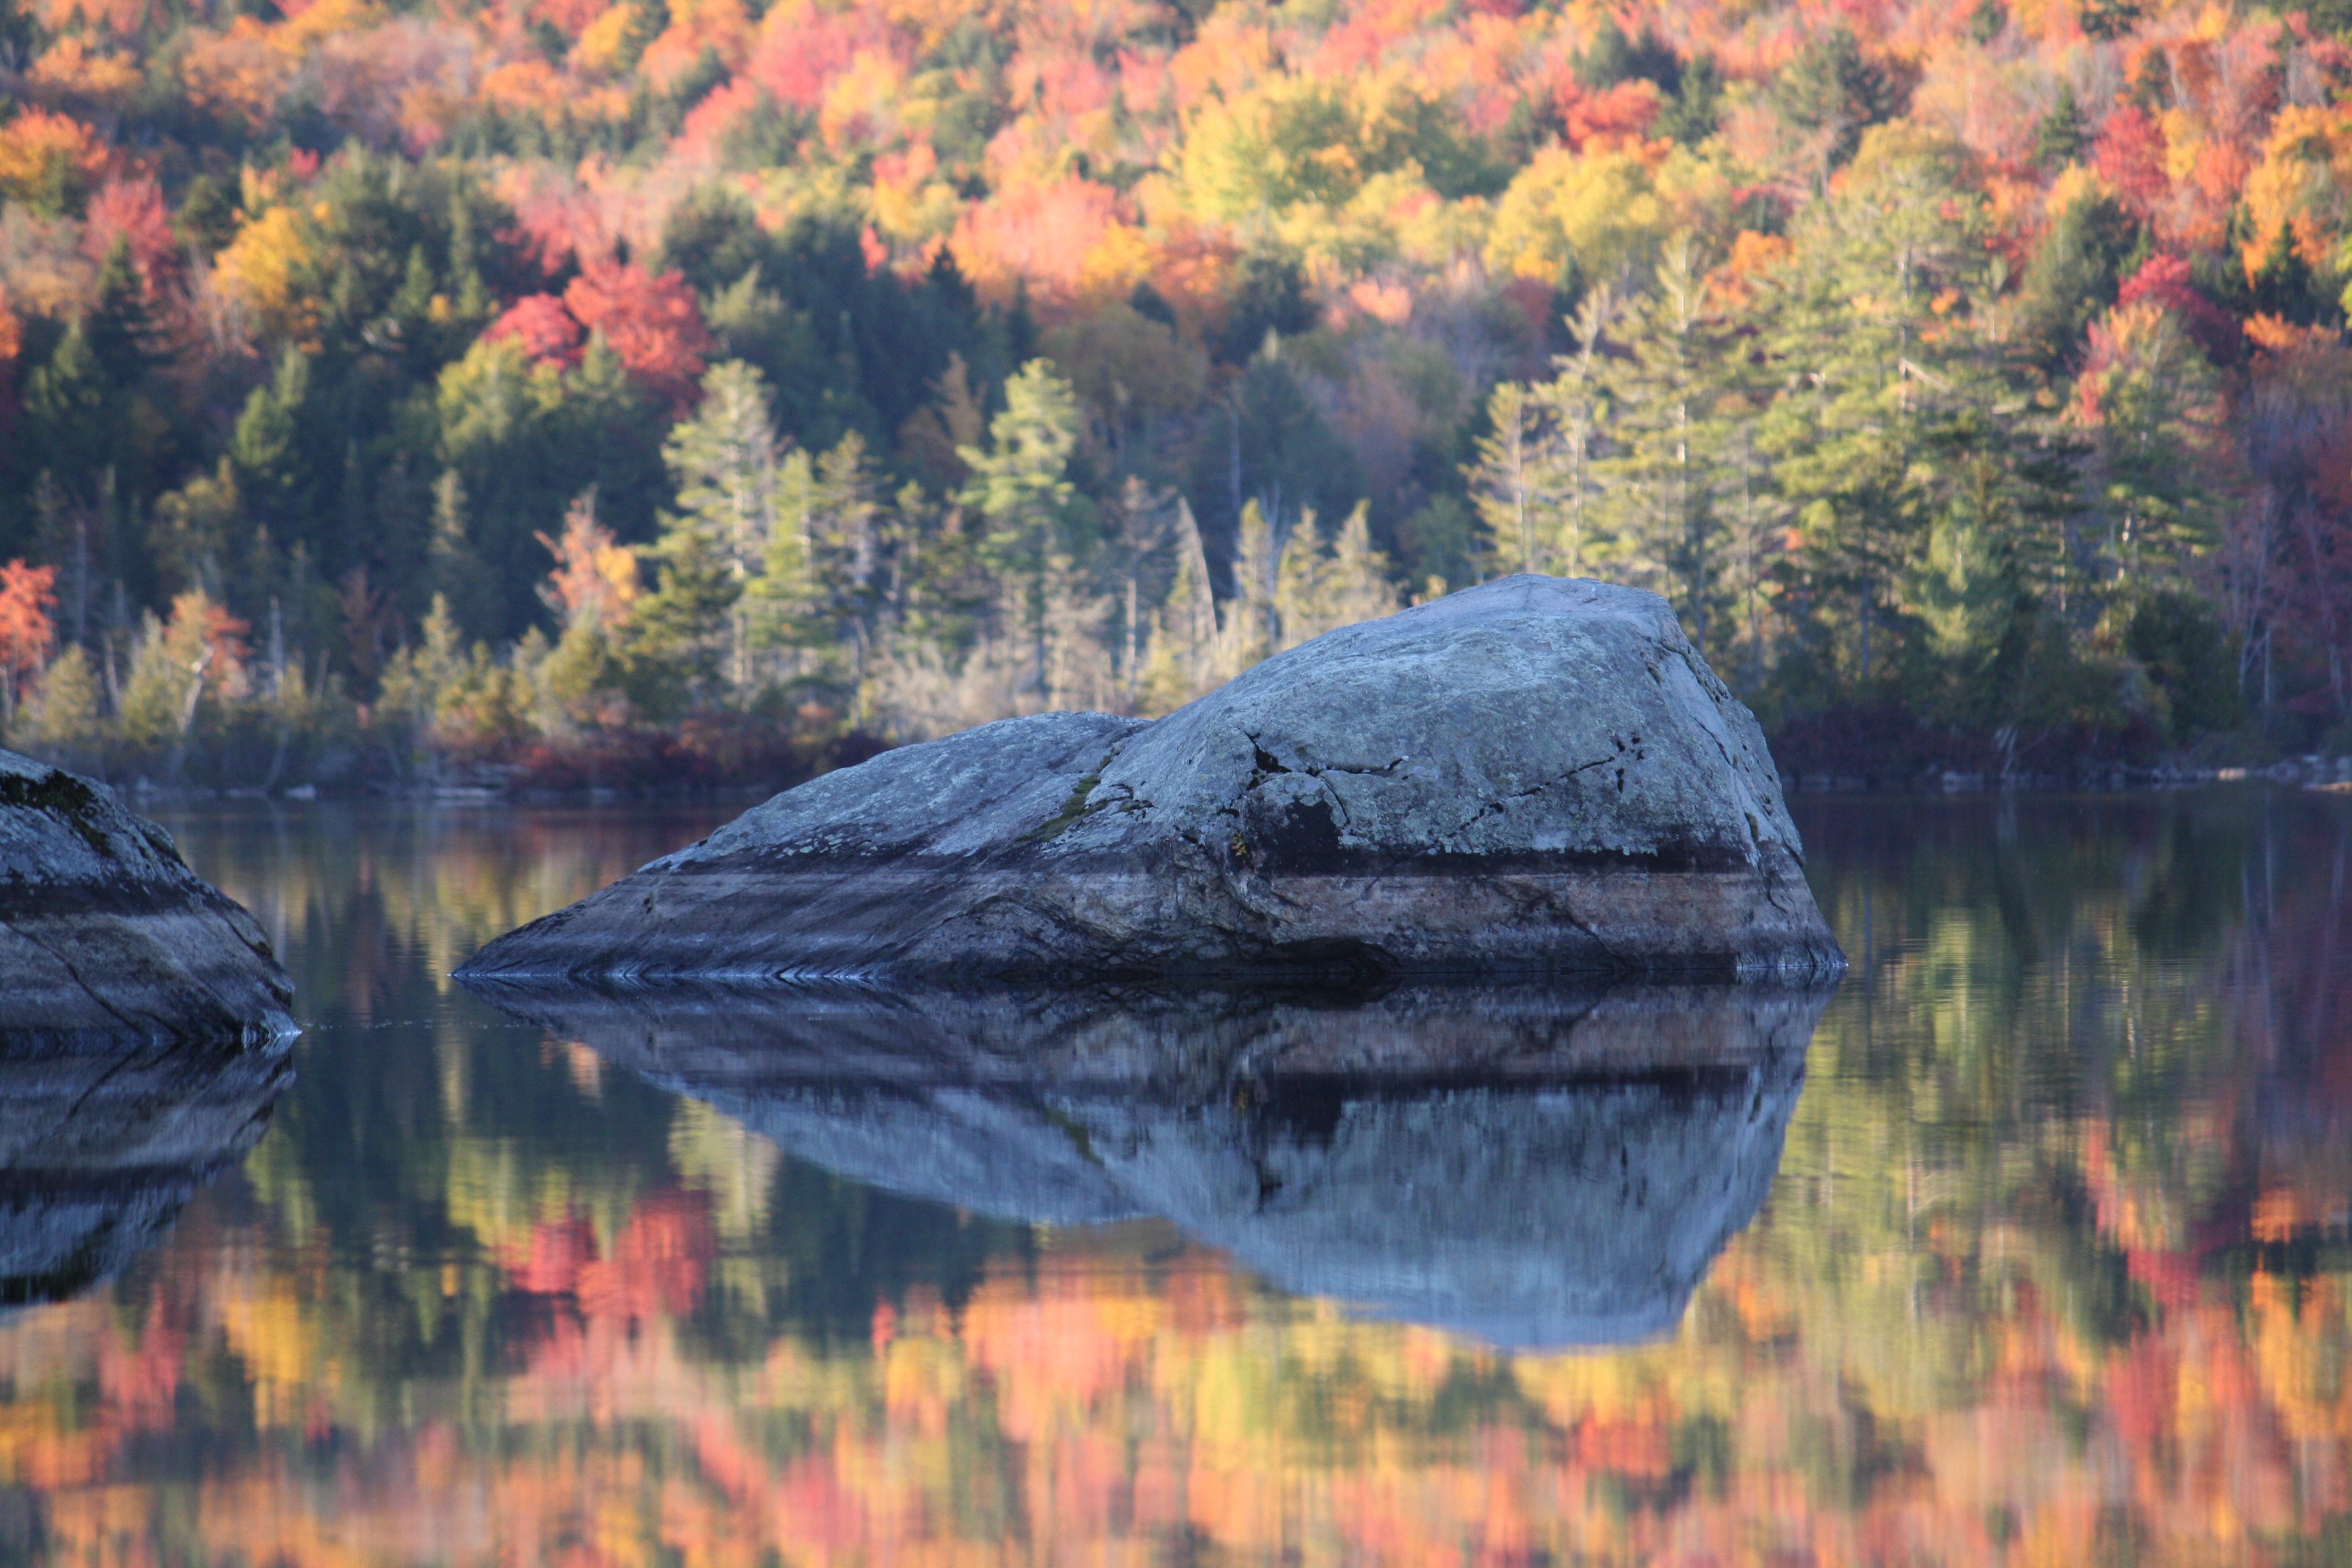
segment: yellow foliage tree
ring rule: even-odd
[[[38,108],[26,108],[0,128],[0,195],[20,201],[38,211],[54,215],[71,209],[103,172],[108,160],[107,150],[89,127],[67,115]]]
[[[1486,250],[1486,265],[1495,272],[1548,282],[1565,281],[1572,269],[1593,281],[1612,282],[1627,273],[1645,269],[1655,256],[1670,225],[1669,210],[1658,195],[1650,167],[1637,155],[1620,150],[1580,155],[1560,147],[1540,151],[1512,182],[1498,203]]]
[[[2245,183],[2243,196],[2250,231],[2242,254],[2250,277],[2259,272],[2283,238],[2301,261],[2319,271],[2331,268],[2347,236],[2347,215],[2352,215],[2352,106],[2290,105],[2282,109],[2264,144],[2262,161]]]
[[[297,286],[301,274],[313,257],[307,226],[292,207],[279,205],[250,217],[215,259],[216,278],[224,289],[251,311],[268,335],[299,342],[310,339],[316,326]]]

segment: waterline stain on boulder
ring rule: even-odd
[[[190,872],[163,828],[125,810],[105,791],[69,773],[0,751],[0,1052],[81,1048],[93,1043],[278,1042],[291,1036],[291,984],[251,915]]]
[[[833,976],[925,984],[1118,976],[1279,974],[1351,982],[1391,974],[1647,974],[1712,980],[1832,977],[1844,965],[1803,879],[1801,845],[1756,721],[1706,667],[1656,595],[1594,583],[1519,575],[1327,636],[1274,658],[1157,723],[1094,713],[1040,714],[887,753],[785,793],[597,895],[490,943],[460,972],[474,976],[781,979]]]

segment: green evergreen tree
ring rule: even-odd
[[[2054,171],[2076,160],[2088,140],[2087,131],[2071,82],[2061,84],[2057,97],[2051,109],[2037,124],[2032,150],[2035,163],[2045,170]]]
[[[1540,488],[1549,449],[1558,438],[1540,395],[1523,383],[1499,382],[1486,402],[1489,430],[1475,442],[1476,461],[1466,469],[1484,535],[1484,552],[1492,570],[1499,573],[1545,571],[1548,554],[1542,537],[1548,507]]]
[[[848,682],[851,723],[863,726],[868,715],[868,673],[879,637],[885,555],[892,531],[889,510],[882,497],[880,473],[868,456],[864,437],[853,429],[814,463],[806,547],[814,578],[824,586],[814,607],[837,646],[846,647],[851,666]]]
[[[2072,647],[2063,617],[2081,579],[2068,560],[2063,528],[2073,503],[2072,451],[2012,372],[1994,303],[2002,278],[1979,244],[1985,220],[1963,181],[1964,158],[1956,147],[1917,129],[1888,128],[1867,137],[1842,195],[1804,232],[1770,331],[1774,355],[1791,392],[1775,400],[1760,425],[1780,501],[1793,512],[1800,542],[1790,566],[1803,586],[1797,607],[1815,645],[1816,702],[1830,695],[1908,701],[1914,710],[1970,724],[2015,722],[2026,710],[2027,664]]]
[[[1332,630],[1392,614],[1399,606],[1397,591],[1390,580],[1387,556],[1371,546],[1368,506],[1360,502],[1327,543],[1311,512],[1304,515],[1285,542],[1276,573],[1275,604],[1277,651],[1296,647]]]
[[[1272,655],[1280,645],[1277,609],[1279,552],[1272,527],[1260,505],[1253,499],[1242,510],[1233,568],[1234,594],[1224,605],[1219,638],[1218,679],[1228,680]]]
[[[102,373],[115,388],[127,391],[138,385],[164,358],[164,331],[149,301],[146,288],[134,264],[128,241],[118,237],[102,263],[86,326],[88,342]]]
[[[47,361],[26,378],[24,399],[32,449],[40,454],[43,470],[54,475],[58,485],[83,505],[94,504],[114,441],[116,401],[82,321],[71,322]]]
[[[1888,120],[1902,110],[1906,87],[1892,68],[1865,55],[1853,28],[1842,23],[1813,37],[1774,80],[1772,93],[1783,116],[1792,124],[1814,133],[1819,142],[1820,184],[1825,191],[1828,173],[1853,156],[1865,130]]]
[[[868,719],[872,666],[883,643],[889,604],[886,574],[900,529],[862,437],[853,431],[818,458],[798,449],[785,455],[779,470],[777,518],[768,545],[764,572],[750,584],[751,636],[757,647],[794,649],[842,691],[854,727]]]
[[[732,706],[740,690],[731,668],[740,648],[737,610],[744,588],[723,548],[698,529],[670,526],[650,552],[659,563],[658,586],[634,605],[621,639],[626,691],[641,713],[657,721],[672,721],[689,710],[708,710]]]
[[[1605,554],[1637,581],[1649,581],[1674,603],[1694,641],[1705,647],[1720,605],[1724,523],[1720,504],[1727,433],[1717,406],[1729,394],[1723,377],[1735,364],[1723,342],[1723,325],[1709,305],[1695,239],[1684,233],[1666,246],[1650,297],[1624,317],[1620,334],[1625,353],[1605,370],[1612,416],[1607,429],[1612,454],[1598,466],[1607,487]]]
[[[433,509],[425,576],[437,611],[467,634],[496,624],[497,598],[488,570],[473,542],[472,527],[465,485],[455,468],[444,470],[432,488]]]
[[[1830,661],[1853,686],[1867,689],[1884,677],[1894,583],[1925,542],[1933,505],[1924,458],[1935,422],[1969,398],[1953,377],[1967,345],[1934,308],[1943,291],[1981,288],[1982,251],[1973,242],[1982,219],[1959,176],[1963,154],[1956,146],[1913,128],[1889,126],[1867,138],[1843,188],[1804,229],[1773,324],[1773,353],[1792,392],[1774,402],[1762,431],[1779,487],[1796,515],[1801,542],[1800,568],[1810,583],[1817,626],[1838,629],[1839,654]]]
[[[1005,384],[1006,407],[991,421],[989,447],[965,447],[958,454],[971,472],[962,500],[986,521],[981,560],[1006,581],[1013,596],[1013,634],[1034,650],[1034,681],[1040,693],[1050,689],[1049,604],[1068,592],[1065,580],[1078,570],[1080,551],[1091,545],[1087,513],[1067,469],[1082,427],[1075,391],[1045,360],[1033,360]]]
[[[2122,278],[2130,269],[2146,242],[2139,223],[2113,195],[2091,190],[2067,205],[2045,230],[2028,262],[2020,288],[2020,345],[2051,368],[2073,360],[2090,322],[2116,300]]]
[[[1590,289],[1568,321],[1576,350],[1556,361],[1557,377],[1540,389],[1559,439],[1549,452],[1549,471],[1540,476],[1538,490],[1553,506],[1545,569],[1579,576],[1586,570],[1587,551],[1592,538],[1595,494],[1592,447],[1594,432],[1607,416],[1608,405],[1600,346],[1619,309],[1613,291],[1605,285]]]
[[[1139,711],[1153,718],[1173,710],[1214,687],[1218,679],[1218,624],[1205,552],[1189,502],[1179,500],[1171,527],[1177,569],[1169,593],[1154,616],[1150,652],[1143,676]]]
[[[313,516],[310,479],[301,422],[310,393],[310,361],[299,349],[289,345],[281,354],[270,384],[253,389],[234,427],[227,451],[240,490],[257,521],[282,541],[301,538]]]
[[[2218,540],[2222,498],[2215,491],[2216,455],[2224,446],[2220,376],[2170,315],[2144,307],[2113,313],[2097,361],[2084,372],[2082,401],[2095,410],[2088,466],[2101,531],[2102,574],[2113,573],[2112,597],[2126,609],[2147,595],[2189,588],[2194,562]]]
[[[752,697],[752,640],[743,593],[767,564],[781,506],[781,446],[768,409],[767,383],[751,364],[730,359],[703,374],[703,401],[674,427],[660,451],[677,491],[677,512],[664,519],[655,552],[661,562],[661,586],[641,607],[637,620],[647,634],[642,646],[649,658],[686,658],[687,679],[698,689],[720,676],[740,704]],[[706,668],[706,648],[720,647],[719,668]],[[696,624],[696,616],[719,616],[719,623]]]

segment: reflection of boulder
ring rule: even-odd
[[[1356,1007],[1246,996],[935,996],[656,990],[599,995],[484,988],[488,995],[670,1089],[705,1100],[800,1157],[879,1187],[1008,1217],[1058,1225],[1160,1214],[1292,1291],[1340,1297],[1379,1312],[1514,1344],[1617,1342],[1668,1331],[1716,1252],[1753,1215],[1770,1183],[1824,993],[1739,989],[1401,991]]]
[[[270,1108],[290,1079],[289,1043],[281,1039],[261,1047],[162,1045],[133,1036],[103,1048],[86,1038],[75,1052],[18,1053],[0,1058],[0,1301],[12,1304],[66,1297],[110,1274],[162,1237],[189,1197],[251,1148],[267,1126]]]
[[[1502,1344],[1617,1343],[1669,1332],[1716,1254],[1753,1216],[1769,1187],[1801,1077],[1801,1055],[1790,1054],[1739,1068],[1546,1086],[1395,1089],[1295,1082],[1273,1086],[1264,1104],[1217,1103],[1171,1116],[1106,1105],[1071,1110],[1124,1191],[1287,1289],[1349,1299],[1381,1314],[1452,1328]]]

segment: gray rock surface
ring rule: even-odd
[[[1354,1007],[1245,995],[1038,995],[665,988],[531,991],[491,985],[489,998],[674,1091],[702,1099],[798,1157],[883,1189],[1018,1220],[1066,1226],[1159,1215],[1293,1292],[1339,1297],[1366,1310],[1519,1345],[1623,1342],[1669,1331],[1717,1251],[1751,1218],[1769,1186],[1825,991],[1760,987],[1406,988]]]
[[[1327,636],[1275,658],[1157,723],[1083,712],[1016,719],[887,754],[778,795],[716,833],[582,902],[492,942],[467,964],[472,975],[780,978],[854,976],[910,982],[1235,973],[1641,973],[1709,978],[1833,976],[1844,964],[1802,878],[1801,844],[1755,720],[1709,670],[1656,595],[1589,582],[1519,575]]]
[[[121,807],[109,792],[67,772],[0,751],[0,1054],[14,1055],[128,1039],[162,1043],[219,1040],[263,1045],[291,1035],[291,984],[251,916],[188,870],[164,830]]]

